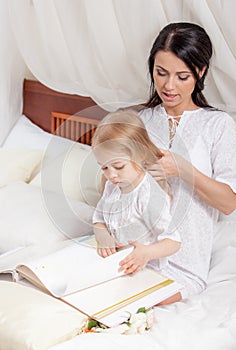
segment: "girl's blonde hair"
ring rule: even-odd
[[[153,164],[162,157],[162,153],[158,147],[156,147],[149,137],[144,124],[136,112],[130,109],[124,109],[109,113],[101,121],[98,125],[96,130],[92,139],[92,148],[95,150],[98,145],[100,150],[102,148],[107,151],[115,153],[120,152],[127,155],[134,163],[137,167],[142,168],[145,166],[145,162]],[[158,182],[162,188],[166,190],[166,181],[164,180]]]

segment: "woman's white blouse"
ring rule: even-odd
[[[107,181],[105,187],[102,197],[98,203],[94,213],[93,220],[94,223],[99,222],[105,223],[110,233],[122,244],[127,245],[129,241],[137,241],[147,245],[155,243],[165,238],[169,238],[173,240],[180,241],[180,237],[177,230],[173,232],[168,230],[171,218],[170,213],[170,201],[169,197],[153,179],[150,174],[146,173],[144,177],[137,187],[132,191],[126,194],[122,194],[119,187]],[[151,265],[158,268],[163,267],[166,263],[167,259],[161,259],[158,261],[153,261]]]
[[[236,124],[232,118],[227,114],[221,111],[200,108],[194,111],[187,111],[182,115],[170,149],[168,114],[160,104],[157,108],[144,110],[139,114],[146,127],[150,137],[157,146],[164,149],[169,149],[173,152],[179,154],[189,161],[200,171],[209,177],[229,185],[235,193],[236,191],[236,158],[235,154],[236,146]],[[180,250],[175,254],[169,258],[169,266],[162,271],[175,279],[184,285],[186,290],[186,296],[200,291],[205,288],[208,274],[213,240],[215,229],[215,224],[220,213],[200,199],[193,189],[176,176],[168,180],[173,194],[173,201],[171,207],[172,219],[168,230],[172,231],[178,229],[182,242]]]

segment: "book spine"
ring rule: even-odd
[[[20,282],[18,281],[22,280],[22,278],[16,270],[14,270],[16,269],[12,270],[12,278],[13,282]]]

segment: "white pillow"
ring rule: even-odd
[[[92,222],[93,208],[81,202],[75,201],[68,202],[65,197],[53,192],[43,191],[39,188],[22,182],[9,185],[0,189],[0,254],[16,248],[20,246],[24,247],[31,245],[42,245],[46,247],[54,244],[55,242],[92,233]]]
[[[61,141],[60,145],[52,140],[49,145],[46,152],[41,171],[30,183],[36,186],[41,186],[43,189],[53,191],[64,195],[69,198],[84,202],[95,207],[100,197],[99,189],[101,182],[101,171],[91,150],[86,150],[79,144],[74,142],[72,146],[62,142]]]
[[[13,127],[6,139],[2,147],[14,148],[21,147],[19,148],[40,149],[46,149],[49,143],[52,139],[56,140],[60,143],[62,139],[65,140],[65,139],[59,136],[50,134],[39,127],[29,120],[25,115],[21,115],[16,123]],[[80,144],[86,149],[90,149],[91,146]],[[67,142],[72,144],[73,141],[66,139]]]
[[[87,204],[95,206],[100,197],[99,193],[100,179],[99,168],[91,152],[91,147],[54,135],[49,134],[34,124],[26,117],[22,115],[11,131],[4,144],[3,147],[12,147],[39,148],[45,151],[43,162],[42,171],[32,182],[35,186],[41,186],[41,177],[44,188],[61,194],[63,193],[70,198],[86,202]]]
[[[17,149],[0,148],[0,165],[1,169],[0,174],[0,187],[6,186],[8,184],[19,181],[29,182],[37,168],[39,167],[42,160],[43,152],[39,150]]]
[[[72,338],[78,334],[85,318],[85,316],[62,302],[33,288],[28,287],[11,282],[4,281],[0,281],[0,340],[0,350],[48,350],[49,347]]]
[[[6,139],[2,147],[9,147],[7,148],[13,147],[13,148],[17,147],[21,147],[33,149],[45,149],[50,141],[51,135],[35,125],[25,116],[21,115],[17,122],[13,127]]]

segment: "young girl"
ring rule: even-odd
[[[156,269],[160,269],[168,263],[168,257],[178,251],[180,247],[180,238],[178,232],[169,232],[168,228],[171,218],[169,211],[170,203],[170,197],[166,191],[166,182],[158,183],[143,168],[144,162],[153,163],[162,157],[162,153],[150,140],[143,123],[137,114],[129,109],[108,114],[99,124],[92,140],[92,145],[95,156],[102,169],[107,180],[102,197],[98,203],[93,217],[94,231],[98,246],[98,253],[103,257],[115,253],[117,249],[130,245],[134,247],[133,252],[126,257],[126,264],[120,267],[127,273],[132,273],[140,271],[147,264]]]

